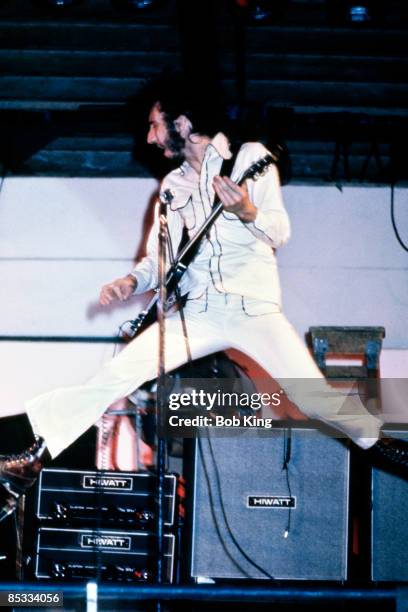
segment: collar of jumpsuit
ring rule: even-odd
[[[207,161],[214,158],[230,159],[232,157],[232,153],[230,149],[230,144],[228,139],[225,134],[218,132],[212,139],[208,145],[206,149],[201,168],[200,177],[205,166]],[[186,174],[191,173],[195,173],[188,161],[184,161],[179,168]]]
[[[230,144],[227,138],[223,133],[219,132],[214,137],[208,145],[207,149],[212,148],[224,159],[229,159],[232,157],[232,153],[230,149]]]

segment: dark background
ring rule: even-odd
[[[133,139],[136,126],[145,128],[145,119],[127,104],[146,78],[159,74],[165,68],[184,68],[194,87],[210,87],[216,97],[223,90],[239,137],[287,144],[291,160],[283,159],[284,180],[315,181],[346,179],[386,183],[407,177],[403,161],[407,131],[408,95],[408,36],[408,4],[403,0],[208,0],[204,2],[181,0],[11,0],[0,1],[0,125],[2,132],[0,151],[4,173],[73,176],[139,176],[160,175],[164,167],[148,164],[146,149]]]

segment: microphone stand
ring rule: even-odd
[[[167,296],[166,283],[166,248],[168,237],[167,214],[167,202],[165,194],[160,197],[159,214],[158,264],[158,288],[157,315],[159,330],[157,393],[156,420],[157,436],[157,487],[156,491],[157,517],[156,531],[157,537],[157,583],[162,584],[164,580],[164,561],[165,557],[164,540],[164,513],[165,491],[166,449],[166,441],[161,436],[167,407],[165,371],[165,308]],[[159,612],[163,608],[159,599],[155,608]]]

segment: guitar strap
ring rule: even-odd
[[[219,174],[221,176],[226,176],[230,177],[234,166],[237,155],[236,153],[232,155],[230,159],[225,159],[223,160]],[[214,198],[214,202],[215,204],[215,200]]]

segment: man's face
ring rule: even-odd
[[[155,144],[158,148],[162,149],[165,157],[173,159],[178,158],[182,158],[185,145],[185,141],[179,133],[177,126],[177,121],[172,124],[166,118],[165,113],[161,111],[159,103],[156,103],[152,108],[149,115],[149,129],[147,137],[148,144]]]

